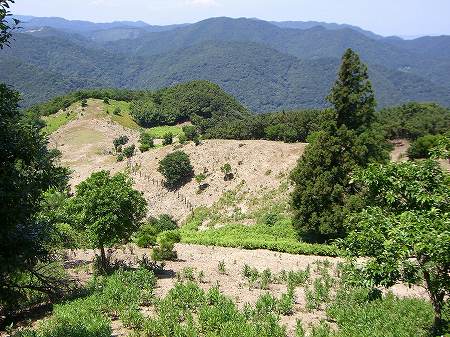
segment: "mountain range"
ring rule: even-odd
[[[212,18],[193,24],[154,26],[141,22],[94,23],[86,21],[70,21],[59,18],[17,17],[22,21],[20,30],[15,35],[10,47],[0,51],[0,80],[13,86],[22,93],[24,107],[76,89],[98,87],[113,87],[139,89],[154,89],[196,79],[205,79],[215,82],[255,112],[297,108],[318,108],[326,106],[325,98],[335,79],[341,57],[347,47],[354,49],[368,65],[380,107],[412,101],[433,101],[450,107],[450,36],[424,37],[408,41],[397,37],[383,37],[358,27],[317,22],[271,22],[255,19]]]

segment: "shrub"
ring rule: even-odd
[[[233,178],[232,169],[231,165],[229,163],[225,163],[221,168],[222,173],[224,173],[224,180],[227,181],[232,179]]]
[[[117,158],[117,162],[120,162],[124,160],[124,155],[121,153],[118,154],[116,160]]]
[[[109,103],[109,98],[107,97],[106,96],[103,100],[104,103],[108,105],[109,105],[110,101]]]
[[[114,147],[117,152],[121,146],[127,144],[129,140],[127,136],[125,135],[123,135],[119,137],[114,139],[113,142]]]
[[[182,129],[185,135],[187,140],[192,141],[196,138],[198,138],[198,132],[196,127],[192,125],[186,125],[188,126],[183,126],[183,128]]]
[[[139,139],[140,144],[139,149],[141,152],[145,152],[154,147],[154,141],[152,137],[147,133],[146,132],[142,132],[140,135],[140,141]]]
[[[180,185],[193,175],[193,170],[188,156],[185,152],[181,151],[177,151],[167,155],[165,158],[160,161],[158,171],[165,177],[166,181],[166,185],[170,188],[174,188]]]
[[[83,108],[87,107],[88,104],[86,99],[83,99],[81,102],[81,107]]]
[[[152,252],[152,259],[156,261],[173,260],[177,259],[177,254],[174,250],[175,243],[180,242],[180,235],[178,231],[165,231],[158,235],[157,240],[158,247],[154,248]]]
[[[127,158],[131,158],[134,154],[135,150],[135,146],[136,145],[132,144],[131,145],[124,148],[123,151],[123,155]]]
[[[121,108],[120,107],[116,107],[113,111],[113,114],[116,115],[120,115],[121,113]]]
[[[152,217],[149,219],[147,224],[141,226],[135,235],[133,240],[139,247],[144,248],[152,247],[156,245],[157,241],[157,237],[161,232],[168,231],[176,230],[178,227],[176,222],[172,218],[172,217],[166,214],[164,214],[159,217],[159,219]]]
[[[169,145],[173,143],[173,134],[170,132],[166,133],[163,137],[163,144],[164,146]]]
[[[427,135],[418,138],[412,142],[410,147],[407,152],[409,159],[430,158],[430,150],[435,147],[438,146],[440,141],[443,137],[440,135]]]

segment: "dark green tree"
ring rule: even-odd
[[[181,151],[175,151],[175,152],[168,154],[165,158],[160,161],[158,171],[165,177],[166,181],[166,185],[170,188],[176,188],[188,179],[193,176],[193,169],[190,162],[189,157],[185,152]]]
[[[173,143],[173,134],[171,132],[167,132],[169,133],[164,134],[163,139],[163,144],[164,146],[169,145]]]
[[[340,69],[338,74],[338,78],[327,99],[333,106],[337,113],[337,123],[338,127],[344,124],[347,128],[361,132],[368,128],[374,119],[376,103],[371,83],[368,75],[367,66],[361,62],[359,56],[352,49],[347,49],[343,57]]]
[[[51,223],[36,218],[41,206],[42,194],[51,187],[61,190],[66,187],[68,179],[68,171],[55,165],[55,159],[59,156],[57,151],[47,149],[47,140],[40,132],[42,125],[35,117],[22,114],[18,109],[19,95],[4,85],[0,84],[0,163],[0,306],[6,306],[9,299],[16,301],[26,296],[26,290],[30,288],[47,293],[56,292],[55,283],[47,275],[42,275],[42,269],[36,271],[35,266],[39,263],[50,261],[52,250],[49,241],[50,234],[54,229]],[[29,277],[29,282],[18,284]]]
[[[101,171],[92,174],[91,176],[76,187],[76,194],[72,201],[70,208],[70,212],[73,216],[72,220],[77,227],[85,231],[93,247],[98,248],[100,252],[102,269],[108,270],[108,261],[105,252],[105,247],[110,246],[128,241],[133,233],[137,230],[146,214],[147,205],[142,193],[133,189],[132,180],[128,177],[121,173],[111,176],[109,172],[105,171]]]
[[[343,57],[342,64],[336,83],[328,98],[334,106],[333,110],[325,110],[321,115],[321,130],[308,138],[310,143],[291,176],[295,184],[295,189],[293,193],[293,206],[296,211],[294,224],[303,238],[314,241],[325,241],[344,236],[346,232],[344,225],[344,219],[350,210],[361,206],[351,182],[351,174],[355,168],[363,167],[374,161],[383,161],[387,159],[387,154],[383,134],[380,130],[371,127],[371,123],[374,119],[375,101],[371,85],[367,75],[367,68],[360,61],[358,56],[352,50],[347,50]]]

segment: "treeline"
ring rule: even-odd
[[[139,91],[123,89],[106,88],[108,89],[86,89],[73,92],[66,95],[56,97],[49,101],[44,103],[33,106],[27,110],[42,116],[46,116],[57,113],[58,111],[67,109],[71,105],[84,99],[110,99],[129,102],[137,99],[145,95],[146,91]]]
[[[65,109],[75,102],[88,98],[103,99],[110,99],[131,102],[130,111],[131,116],[140,126],[145,128],[163,125],[172,125],[190,120],[205,139],[263,139],[288,142],[306,142],[309,135],[319,130],[321,110],[314,109],[276,112],[261,114],[254,114],[250,112],[234,98],[226,93],[216,84],[206,81],[191,81],[155,91],[137,91],[122,89],[94,89],[77,91],[63,96],[57,97],[48,102],[33,107],[28,110],[42,116],[50,115]],[[413,102],[380,110],[375,113],[375,123],[379,132],[388,139],[403,138],[415,141],[419,138],[421,153],[428,152],[422,148],[424,143],[430,143],[430,137],[424,140],[420,138],[426,136],[443,134],[450,129],[450,110],[435,103],[417,103]]]
[[[155,92],[148,92],[132,102],[130,112],[135,121],[142,127],[150,127],[164,125],[172,125],[189,120],[196,121],[200,119],[215,120],[224,119],[229,120],[250,116],[250,112],[233,97],[224,92],[218,85],[207,81],[192,81],[167,88],[161,89]]]
[[[238,139],[242,140],[249,139],[265,139],[277,141],[292,142],[305,142],[309,134],[319,129],[320,110],[296,110],[298,111],[278,112],[250,116],[245,118],[232,120],[222,120],[214,124],[209,121],[199,121],[198,125],[202,133],[204,138],[217,139]]]

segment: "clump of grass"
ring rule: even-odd
[[[223,261],[219,261],[218,266],[218,270],[220,274],[226,274],[226,266],[224,261],[222,260]]]

